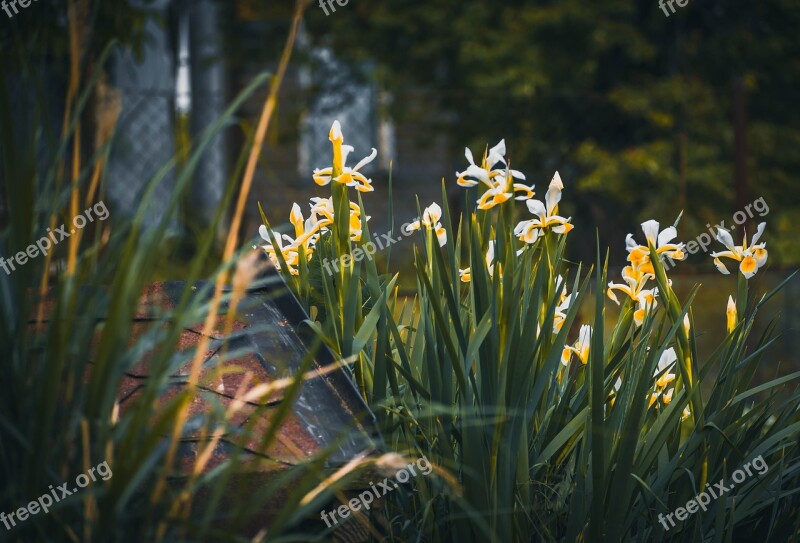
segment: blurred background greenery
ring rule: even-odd
[[[524,172],[540,194],[556,169],[566,183],[562,212],[581,227],[567,250],[571,261],[593,262],[596,242],[610,247],[611,278],[625,264],[624,236],[648,218],[670,224],[682,212],[678,239],[690,241],[760,198],[768,210],[747,218],[748,231],[765,219],[769,265],[757,278],[775,284],[800,262],[800,242],[794,230],[800,216],[800,110],[795,101],[800,75],[800,42],[795,35],[800,16],[791,0],[691,2],[667,16],[655,1],[614,0],[588,4],[579,1],[351,0],[343,5],[308,6],[256,174],[240,235],[253,238],[261,221],[255,202],[260,201],[274,225],[286,221],[291,204],[326,194],[310,180],[311,170],[325,165],[331,120],[340,119],[359,155],[375,147],[380,157],[367,168],[377,190],[367,197],[373,233],[386,232],[389,172],[394,180],[394,212],[398,225],[417,216],[417,206],[440,200],[440,184],[444,179],[452,213],[458,214],[465,192],[455,185],[455,172],[465,169],[464,146],[476,153],[505,137],[513,167]],[[117,131],[102,189],[114,215],[132,215],[146,181],[222,113],[222,106],[265,69],[274,69],[291,21],[292,3],[261,0],[143,1],[88,3],[83,60],[84,75],[105,46],[118,44],[101,91],[90,97],[82,147],[92,149],[107,139],[108,125]],[[28,131],[36,114],[43,120],[42,140],[58,132],[69,82],[66,0],[41,0],[0,25],[0,50],[17,133]],[[204,154],[173,230],[177,237],[175,259],[160,264],[164,278],[180,277],[184,262],[196,253],[196,232],[208,224],[246,136],[257,120],[266,90],[262,89],[244,104],[237,126],[229,127]],[[699,322],[723,325],[728,282],[715,271],[706,253],[691,255],[672,272],[678,287],[686,290],[699,281],[708,299]],[[797,290],[790,285],[773,303],[784,315],[776,358],[796,361],[795,332],[800,325]],[[159,218],[175,184],[169,172],[156,189],[150,217]],[[409,269],[413,263],[411,243],[396,244],[392,267]],[[0,225],[10,217],[0,197]],[[42,108],[27,89],[37,89]]]
[[[769,264],[752,281],[754,292],[768,291],[800,263],[800,242],[794,228],[800,218],[800,111],[795,101],[800,75],[799,13],[790,0],[693,0],[667,17],[655,0],[607,0],[603,2],[495,0],[347,0],[345,4],[308,5],[255,177],[239,240],[256,239],[260,219],[256,202],[261,202],[273,226],[286,221],[293,201],[304,207],[309,197],[329,194],[312,183],[311,171],[329,161],[328,128],[339,118],[360,157],[375,147],[380,155],[367,172],[374,180],[375,193],[366,195],[374,235],[388,232],[388,178],[392,176],[395,226],[416,216],[420,206],[440,201],[443,179],[453,217],[457,217],[466,193],[455,185],[455,172],[465,169],[464,146],[476,154],[505,137],[513,167],[524,172],[540,198],[555,169],[566,183],[562,212],[576,224],[567,255],[570,262],[594,263],[596,242],[610,247],[610,279],[616,281],[625,256],[624,237],[647,218],[671,224],[682,211],[679,240],[689,241],[761,198],[770,211],[747,221],[748,232],[765,219]],[[242,163],[268,90],[265,84],[249,90],[241,108],[216,133],[208,149],[195,149],[197,163],[188,169],[189,149],[258,74],[275,69],[292,21],[292,3],[267,0],[39,0],[10,17],[0,11],[2,133],[0,137],[0,230],[9,234],[0,245],[2,256],[21,251],[46,223],[36,220],[58,208],[65,219],[70,190],[47,184],[73,170],[76,184],[96,186],[91,195],[107,203],[115,220],[133,219],[152,178],[158,179],[137,223],[159,231],[140,248],[110,251],[65,285],[64,304],[73,299],[75,284],[108,282],[125,254],[138,255],[147,271],[121,270],[138,283],[210,276],[220,268],[226,220],[214,214],[236,190]],[[725,302],[736,280],[718,275],[707,255],[697,253],[670,273],[681,296],[701,282],[693,315],[700,350],[708,352],[725,332]],[[769,302],[767,316],[780,312],[779,338],[758,371],[770,378],[797,364],[800,286],[794,281]],[[22,397],[33,375],[46,376],[50,387],[57,388],[63,351],[54,350],[28,373],[20,369],[16,388]],[[35,473],[37,460],[17,457],[30,475],[24,495],[34,495],[44,479]],[[5,333],[19,369],[30,348],[9,328]],[[393,268],[413,266],[411,242],[394,246]],[[64,246],[40,271],[55,278],[67,267]],[[25,329],[28,315],[4,297],[7,320]],[[73,325],[61,322],[56,346],[67,350],[76,337]],[[192,178],[174,216],[166,209],[185,178]],[[75,440],[77,422],[48,455],[55,458]],[[73,450],[60,467],[63,476],[78,472],[79,461]],[[136,485],[139,471],[115,474],[114,485]],[[127,526],[136,526],[153,511],[145,508],[131,512]],[[98,229],[93,239],[99,248],[107,245],[109,230]],[[27,278],[17,274],[12,280],[24,299]],[[114,340],[115,349],[128,346],[123,328]],[[82,166],[71,159],[76,149],[89,159]],[[156,436],[143,418],[135,430]],[[80,17],[67,17],[68,4],[81,9]],[[82,421],[78,407],[63,418]],[[16,463],[5,462],[6,473],[20,472]],[[47,436],[42,436],[37,449],[47,450]],[[108,443],[120,439],[106,428]],[[37,204],[39,192],[53,197]],[[83,327],[87,343],[94,328]]]
[[[375,205],[386,205],[380,191],[393,160],[400,221],[416,213],[415,192],[424,200],[438,198],[439,180],[446,179],[454,204],[464,193],[454,186],[454,172],[464,168],[463,147],[479,151],[505,137],[511,160],[541,190],[557,168],[570,194],[563,209],[578,223],[597,225],[601,243],[612,246],[611,263],[623,262],[623,237],[648,217],[671,223],[682,210],[681,239],[691,239],[762,196],[769,207],[767,235],[772,268],[800,263],[800,246],[792,228],[799,218],[800,112],[794,101],[800,77],[800,42],[795,35],[800,16],[790,0],[692,2],[667,17],[654,1],[613,0],[589,5],[575,0],[557,2],[452,0],[351,0],[343,6],[309,6],[279,105],[279,122],[273,123],[255,184],[255,196],[283,218],[291,205],[319,192],[310,181],[310,169],[322,166],[330,118],[340,117],[359,151],[377,148]],[[182,115],[199,118],[208,110],[209,81],[196,76],[215,63],[221,70],[214,92],[231,98],[258,72],[274,65],[290,24],[291,3],[261,0],[96,2],[90,15],[97,23],[85,38],[88,61],[114,39],[132,51],[132,61],[115,60],[109,80],[123,92],[120,126],[156,118],[177,107]],[[4,72],[25,78],[35,68],[45,68],[51,92],[65,88],[69,71],[64,0],[43,0],[1,24]],[[572,248],[572,258],[592,259],[596,238],[585,234]],[[128,151],[138,161],[154,161],[157,156],[140,138]],[[232,134],[220,145],[227,151],[220,167],[230,168],[238,138]],[[183,123],[170,119],[163,124],[178,133],[162,146],[180,147]],[[255,96],[245,122],[254,122],[262,98]],[[147,70],[126,78],[118,73],[148,64]],[[253,208],[246,228],[251,235],[259,216]],[[164,111],[153,111],[149,104],[164,97]],[[191,107],[181,107],[180,94],[189,92]],[[694,267],[697,272],[709,270],[705,262]]]

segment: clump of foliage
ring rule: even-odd
[[[267,223],[262,229],[266,252],[311,313],[310,323],[343,359],[353,358],[355,380],[379,417],[389,446],[423,455],[455,473],[461,489],[454,492],[434,480],[418,479],[415,492],[388,502],[383,529],[389,540],[474,541],[698,541],[750,540],[755,537],[784,540],[797,531],[798,444],[800,395],[792,389],[800,371],[763,383],[753,383],[753,375],[773,337],[771,325],[760,339],[749,337],[756,315],[775,291],[759,297],[748,291],[748,281],[767,261],[766,243],[759,242],[765,226],[737,246],[729,232],[719,230],[720,251],[712,255],[721,272],[728,273],[724,258],[737,264],[735,293],[719,314],[728,321],[727,335],[712,352],[698,352],[692,317],[693,290],[686,300],[678,300],[664,265],[686,258],[674,225],[662,229],[654,219],[642,224],[642,236],[627,236],[627,262],[621,283],[609,283],[600,250],[592,272],[563,258],[568,239],[588,232],[558,211],[565,184],[557,172],[540,200],[521,172],[510,169],[503,140],[477,160],[467,148],[468,165],[456,181],[469,192],[460,223],[455,226],[448,209],[432,203],[405,230],[420,230],[421,240],[415,250],[416,296],[401,298],[396,287],[398,276],[380,272],[374,259],[363,257],[375,247],[362,197],[372,191],[372,183],[359,170],[375,153],[350,168],[346,163],[350,152],[337,121],[332,128],[333,164],[313,174],[316,184],[331,187],[331,198],[314,198],[308,218],[296,204],[290,216],[295,235],[277,233]],[[760,455],[770,470],[743,482],[708,508],[665,529],[659,521],[715,482],[728,480],[733,471]],[[606,319],[606,305],[620,304],[619,318]],[[359,202],[350,202],[350,188],[356,189]],[[578,328],[580,313],[591,315]]]

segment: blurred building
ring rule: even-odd
[[[277,55],[247,55],[243,51],[258,51],[269,38],[285,38],[286,14],[269,21],[250,10],[246,1],[230,4],[214,0],[187,1],[159,0],[146,6],[155,13],[147,22],[147,39],[140,57],[126,50],[116,52],[109,81],[121,94],[122,110],[117,128],[117,140],[109,166],[106,193],[115,211],[131,216],[140,206],[145,189],[158,176],[145,212],[149,223],[163,217],[185,158],[185,143],[190,138],[199,142],[205,129],[221,115],[226,105],[260,73],[276,69]],[[420,195],[420,207],[441,199],[441,178],[451,181],[458,163],[452,161],[451,143],[444,133],[436,129],[436,112],[428,111],[424,93],[394,96],[381,91],[372,79],[369,62],[356,67],[336,58],[328,47],[312,47],[302,30],[282,89],[277,114],[272,123],[258,167],[243,235],[254,236],[260,223],[256,202],[261,202],[272,224],[286,222],[293,201],[306,210],[309,197],[329,194],[329,189],[316,187],[310,176],[314,168],[330,165],[331,153],[328,132],[334,119],[341,121],[347,144],[354,146],[353,163],[377,148],[379,157],[363,172],[374,180],[375,192],[363,196],[368,199],[374,232],[387,231],[388,176],[392,168],[396,225],[411,219],[417,212],[416,194]],[[182,216],[187,225],[208,223],[223,196],[223,192],[245,138],[241,127],[232,127],[219,134],[203,152],[186,197],[181,203]],[[255,127],[268,89],[264,87],[247,101],[241,113],[243,124]],[[393,102],[403,103],[404,116],[391,118],[388,111]],[[162,169],[177,155],[175,168]],[[226,48],[226,38],[237,45]]]

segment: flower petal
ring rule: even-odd
[[[360,161],[353,167],[353,171],[358,171],[364,166],[372,162],[376,158],[377,154],[377,150],[374,148],[372,148],[370,155],[364,158]]]
[[[764,231],[766,226],[766,222],[762,222],[757,226],[757,230],[755,234],[754,234],[751,242],[751,246],[755,245],[758,241],[762,235]]]
[[[722,243],[731,251],[735,253],[736,249],[734,242],[729,232],[721,228],[718,228],[716,239]]]
[[[751,256],[746,256],[742,261],[740,265],[740,270],[744,276],[748,279],[754,275],[758,269],[758,264],[755,258]]]
[[[661,355],[658,362],[656,375],[661,373],[673,365],[677,360],[677,355],[673,347],[668,348]]]
[[[447,234],[445,228],[444,228],[440,226],[436,230],[436,234],[439,244],[440,247],[444,246],[447,242]]]
[[[648,243],[657,246],[659,231],[660,226],[658,222],[654,220],[650,220],[641,224],[642,231],[644,233]]]
[[[722,274],[729,275],[730,273],[726,266],[723,264],[719,258],[714,258],[714,263],[717,268]]]
[[[471,150],[467,147],[465,147],[465,156],[468,161],[471,165],[475,165],[474,159]]]
[[[562,192],[560,187],[552,183],[551,184],[545,196],[546,208],[547,214],[550,215],[555,214],[558,204],[560,201],[562,196]]]
[[[670,226],[659,233],[657,239],[657,247],[661,247],[668,244],[677,237],[677,231],[674,226]]]
[[[530,199],[526,201],[526,205],[531,213],[538,216],[543,219],[547,216],[547,211],[544,203],[539,200]]]
[[[337,141],[343,141],[343,135],[340,124],[338,120],[335,119],[329,132],[329,140],[333,142]]]

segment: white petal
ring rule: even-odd
[[[521,172],[517,170],[510,169],[509,172],[511,176],[517,179],[525,180],[526,179],[525,175]]]
[[[426,208],[423,213],[423,222],[429,225],[433,225],[439,221],[441,217],[442,213],[441,207],[437,203],[433,203]]]
[[[718,228],[716,239],[725,245],[731,252],[736,252],[734,242],[729,232],[721,228]]]
[[[465,149],[465,156],[471,165],[475,165],[473,155],[471,151],[467,146]]]
[[[764,231],[766,226],[766,222],[763,222],[758,225],[757,230],[757,231],[753,236],[752,240],[750,244],[752,246],[756,244],[762,235]]]
[[[350,152],[354,151],[354,147],[353,147],[349,145],[342,145],[342,164],[345,165]]]
[[[302,212],[300,207],[297,203],[293,203],[290,214],[290,221],[293,225],[299,222],[302,223],[303,217]]]
[[[438,227],[436,230],[436,234],[439,244],[440,248],[446,244],[447,240],[447,235],[446,230],[442,227]]]
[[[670,347],[670,348],[664,351],[661,356],[659,360],[657,370],[657,374],[662,372],[674,364],[677,360],[677,356],[674,348]]]
[[[259,229],[259,233],[262,238],[266,241],[271,243],[271,239],[269,235],[269,231],[265,225],[260,225]]]
[[[633,234],[629,233],[626,237],[626,248],[629,252],[639,246],[637,242],[633,239]]]
[[[591,341],[592,330],[590,325],[582,325],[579,332],[579,341],[582,347],[586,347],[590,345]]]
[[[673,226],[669,226],[671,227],[666,228],[658,234],[657,243],[657,247],[660,247],[669,243],[677,237],[677,229]]]
[[[563,234],[568,231],[567,230],[567,224],[569,224],[571,217],[563,220],[566,224],[564,224],[552,227],[552,231],[555,233],[559,234]],[[561,217],[556,216],[553,218],[559,218]]]
[[[654,220],[650,220],[641,224],[642,229],[648,242],[648,243],[657,244],[658,237],[659,231],[659,223]]]
[[[331,129],[329,133],[329,137],[331,141],[335,140],[339,140],[343,139],[343,136],[340,124],[338,120],[335,120],[332,125]]]
[[[550,215],[554,213],[556,207],[560,201],[562,195],[561,190],[558,186],[554,186],[552,182],[545,196],[547,214]]]
[[[493,240],[489,242],[487,251],[486,256],[486,260],[487,266],[490,266],[494,259],[494,240]]]
[[[558,171],[556,171],[551,181],[549,186],[552,187],[554,186],[558,188],[563,190],[563,183],[561,179],[560,175]]]
[[[474,177],[487,184],[491,184],[488,173],[484,169],[477,166],[471,165],[467,169],[464,174],[469,176]]]
[[[547,211],[544,203],[538,200],[532,199],[526,200],[526,205],[531,213],[540,217],[541,219],[547,215]]]
[[[375,159],[377,155],[377,150],[374,148],[372,148],[371,154],[360,161],[353,167],[353,171],[357,171],[361,168]]]
[[[619,305],[619,301],[615,294],[613,290],[613,289],[608,288],[610,289],[607,289],[607,294],[608,298],[614,302],[618,305]],[[609,286],[611,286],[615,283],[609,281]]]
[[[489,168],[492,168],[497,162],[501,162],[505,164],[506,147],[504,139],[501,139],[500,142],[490,149],[487,157],[488,163]]]

